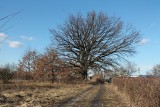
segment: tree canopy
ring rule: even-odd
[[[125,26],[120,18],[115,17],[111,17],[107,16],[104,12],[97,13],[94,11],[88,13],[86,17],[85,17],[79,13],[76,15],[72,15],[61,25],[57,28],[49,31],[53,34],[52,38],[54,43],[56,39],[58,45],[58,49],[61,55],[64,58],[72,65],[80,68],[81,69],[81,73],[84,79],[88,78],[87,77],[87,72],[88,68],[97,67],[105,69],[108,67],[113,67],[119,64],[119,61],[126,58],[126,56],[134,55],[136,52],[135,48],[138,43],[139,43],[140,37],[139,31],[135,30],[132,26]]]

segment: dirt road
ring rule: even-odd
[[[59,104],[55,105],[57,107],[127,107],[127,106],[124,102],[114,91],[107,87],[109,86],[105,84],[97,84],[99,85],[94,85],[91,87],[76,95],[72,97],[67,99],[68,100],[65,100]]]
[[[126,103],[124,101],[117,93],[118,92],[113,91],[112,85],[108,84],[58,84],[48,85],[48,87],[45,83],[45,85],[39,86],[26,86],[29,88],[21,88],[21,90],[10,89],[10,88],[3,91],[0,96],[0,106],[3,107],[50,107],[127,107]]]

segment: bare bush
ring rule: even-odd
[[[4,82],[2,83],[7,83],[11,78],[12,80],[13,74],[13,73],[10,65],[9,64],[5,65],[5,66],[0,68],[0,79]]]

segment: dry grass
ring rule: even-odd
[[[79,93],[89,87],[91,86],[88,84],[81,83],[77,84],[72,84],[54,83],[54,84],[43,82],[37,83],[39,82],[27,81],[17,81],[15,85],[15,82],[9,83],[10,84],[1,85],[1,96],[3,96],[7,99],[3,102],[0,102],[0,106],[7,107],[17,106],[21,107],[25,106],[24,107],[38,106],[38,107],[52,106],[59,103],[68,98],[75,95],[75,94]]]
[[[125,93],[125,95],[129,97],[131,102],[134,104],[131,104],[137,107],[160,107],[160,79],[158,78],[141,78],[137,77],[139,78],[114,78],[113,80],[113,84],[117,87],[118,91],[123,92],[121,93]]]
[[[77,107],[81,105],[81,107],[90,107],[96,104],[101,105],[101,104],[106,107],[125,107],[127,106],[125,101],[117,94],[118,93],[113,91],[113,87],[110,87],[113,85],[108,84],[84,83],[67,84],[65,83],[55,83],[53,84],[45,82],[22,81],[21,81],[11,81],[10,83],[1,85],[0,105],[0,107],[50,107],[56,107],[60,105],[71,104],[67,106],[72,107]]]
[[[109,94],[104,98],[108,98],[107,97],[111,99],[111,103],[112,102],[116,100],[117,100],[118,103],[119,101],[119,104],[114,106],[116,107],[120,106],[118,107],[126,107],[124,106],[129,107],[133,107],[130,102],[129,97],[127,96],[123,93],[119,91],[118,91],[117,87],[112,84],[107,84],[109,85],[106,85],[107,92],[108,90],[109,92],[105,94]],[[116,99],[115,100],[112,101],[111,97],[112,98]],[[110,95],[114,96],[115,97],[107,96]]]

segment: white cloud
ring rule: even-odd
[[[3,33],[0,33],[0,38],[8,37],[7,36],[7,35]]]
[[[20,37],[25,40],[31,41],[35,38],[26,36],[25,37],[24,35]]]
[[[139,43],[141,45],[142,45],[146,44],[151,41],[148,39],[144,39],[146,38],[142,39]]]
[[[22,46],[22,43],[18,41],[9,41],[8,43],[9,47],[14,48],[18,48]]]
[[[8,39],[6,42],[10,48],[18,48],[22,46],[22,43],[18,41],[13,41]],[[5,34],[3,34],[5,33],[0,33],[0,42],[2,42],[9,36]]]
[[[2,40],[6,39],[7,35],[3,33],[0,33],[0,41],[4,41]]]

